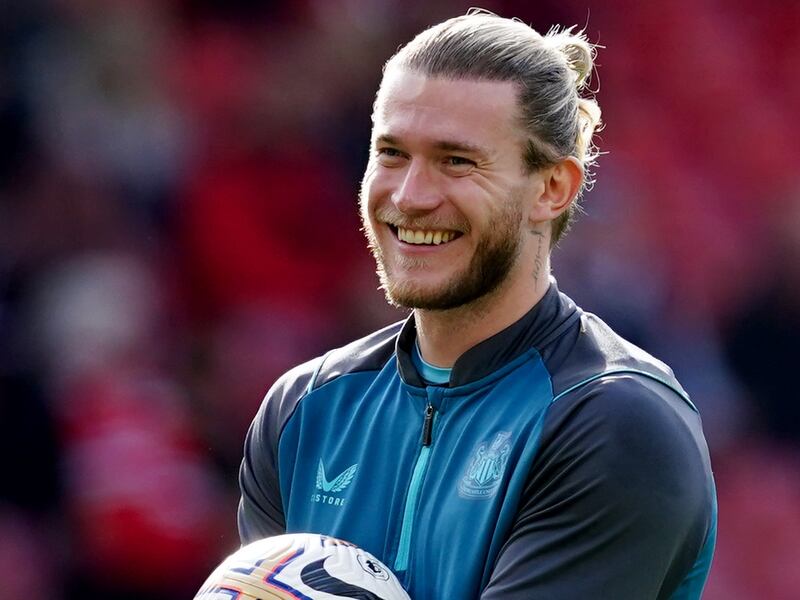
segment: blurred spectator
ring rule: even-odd
[[[768,230],[766,238],[772,241],[758,278],[751,281],[752,297],[740,308],[727,329],[728,352],[731,362],[751,396],[755,410],[760,418],[762,426],[771,437],[794,443],[800,450],[800,404],[794,400],[798,394],[794,371],[800,363],[800,234],[800,195],[794,194],[790,200],[772,208],[773,214],[762,223]]]
[[[57,19],[50,23],[48,29],[36,35],[26,47],[26,92],[33,111],[35,131],[49,158],[76,176],[117,187],[123,198],[144,213],[158,214],[158,204],[171,187],[188,155],[187,131],[178,107],[170,105],[166,96],[160,62],[169,50],[169,28],[160,2],[133,2],[91,3],[55,3]]]
[[[49,598],[53,600],[62,600],[64,587],[59,566],[64,554],[60,544],[60,533],[52,530],[53,520],[33,518],[24,511],[0,504],[0,592],[4,598]],[[20,486],[32,478],[27,477],[16,481]]]
[[[55,425],[46,405],[39,382],[21,373],[11,374],[0,367],[0,521],[0,597],[44,597],[60,599],[63,588],[61,578],[64,574],[59,568],[65,555],[63,545],[65,532],[58,517],[62,506],[62,477],[58,468],[59,450]]]
[[[719,517],[719,535],[713,566],[714,576],[710,578],[703,600],[794,600],[800,587],[800,572],[796,567],[800,529],[800,456],[796,452],[779,445],[760,442],[756,444],[743,444],[737,453],[717,457],[715,472],[720,510]]]
[[[68,554],[74,571],[73,593],[80,597],[126,598],[131,592],[142,598],[188,597],[221,552],[234,541],[218,543],[226,528],[221,517],[222,495],[211,458],[198,435],[195,424],[177,382],[164,370],[166,354],[176,349],[164,344],[170,330],[163,319],[161,294],[153,272],[137,256],[117,254],[80,255],[43,274],[31,320],[45,364],[61,444],[67,521],[72,535]]]
[[[364,252],[356,216],[354,190],[348,191],[331,167],[327,157],[312,146],[296,148],[284,147],[266,152],[258,152],[236,159],[215,159],[202,166],[189,185],[181,216],[187,268],[185,274],[191,286],[191,302],[206,315],[217,316],[239,309],[262,306],[290,308],[294,311],[314,313],[329,310],[341,301],[349,286],[348,278],[342,277],[342,268]]]

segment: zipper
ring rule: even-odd
[[[433,441],[433,428],[436,412],[430,400],[425,408],[421,438],[421,449],[413,470],[405,505],[403,516],[400,538],[397,554],[393,569],[397,571],[405,571],[408,567],[411,537],[418,501]]]
[[[433,419],[435,410],[432,404],[428,403],[425,409],[423,425],[422,440],[422,447],[430,447],[432,443],[432,437]]]

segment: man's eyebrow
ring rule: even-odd
[[[395,137],[391,135],[387,134],[383,134],[375,137],[375,143],[383,143],[391,145],[399,145],[399,140]]]
[[[491,154],[488,150],[480,146],[466,142],[453,140],[442,140],[434,143],[433,147],[438,150],[449,152],[460,152],[478,155],[482,157],[487,157]],[[383,143],[393,145],[397,145],[401,144],[400,140],[395,136],[388,134],[381,134],[375,138],[375,143]]]
[[[434,144],[434,147],[440,150],[450,152],[461,152],[488,157],[489,153],[486,149],[480,146],[466,142],[443,140]]]

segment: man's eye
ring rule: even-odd
[[[445,160],[445,166],[452,171],[458,173],[465,173],[470,171],[476,164],[474,161],[460,156],[448,156]]]
[[[376,151],[377,159],[378,163],[386,167],[398,167],[404,164],[405,155],[398,149],[390,147],[384,147],[382,148],[377,148]]]

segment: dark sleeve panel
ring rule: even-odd
[[[713,492],[710,465],[698,415],[673,391],[657,382],[635,375],[613,375],[584,386],[555,402],[548,415],[539,452],[527,482],[511,536],[501,552],[482,600],[579,599],[643,600],[669,598],[689,572],[700,551],[712,521]]]
[[[302,397],[321,359],[316,359],[290,371],[280,378],[267,394],[248,431],[244,446],[244,454],[239,473],[239,482],[241,494],[237,518],[239,533],[242,545],[266,537],[285,533],[285,521],[280,491],[277,455],[278,443],[283,427]]]

